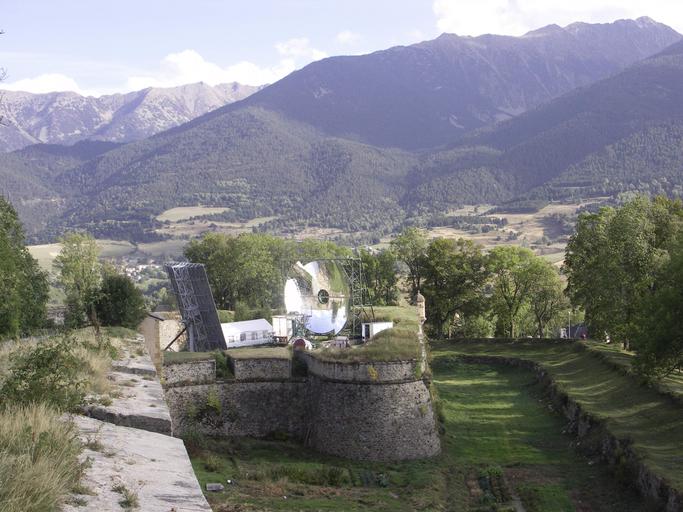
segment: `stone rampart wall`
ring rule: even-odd
[[[259,381],[255,379],[218,382],[207,384],[172,385],[165,390],[176,436],[193,429],[214,436],[244,436],[263,437],[278,433],[284,433],[321,452],[353,459],[383,461],[424,458],[437,455],[440,451],[440,441],[428,385],[415,377],[415,362],[382,363],[376,371],[378,377],[373,379],[368,364],[351,364],[346,370],[343,363],[322,364],[315,366],[315,360],[309,358],[309,376],[304,379],[275,379]],[[248,367],[245,375],[262,375],[263,367]],[[176,382],[189,382],[188,373],[180,373]],[[190,364],[163,367],[184,366],[179,372],[191,372]],[[236,378],[240,370],[238,364],[235,368]]]
[[[163,365],[162,370],[162,374],[165,385],[190,384],[213,382],[216,380],[216,361],[212,359],[198,360]]]
[[[347,382],[370,383],[384,383],[414,381],[418,378],[418,364],[415,360],[383,362],[344,362],[326,361],[305,352],[297,352],[295,357],[300,357],[307,365],[308,373],[327,380]]]
[[[304,439],[307,426],[307,406],[309,389],[306,381],[254,382],[225,381],[220,383],[171,387],[166,390],[166,398],[171,415],[174,433],[181,436],[189,430],[196,429],[207,435],[216,436],[244,436],[263,437],[278,433],[285,433],[297,439]]]
[[[357,460],[386,461],[426,458],[438,455],[440,451],[440,441],[429,391],[423,380],[395,383],[370,384],[364,383],[332,382],[310,376],[310,404],[308,420],[310,432],[306,441],[309,446],[320,452]]]
[[[286,380],[291,377],[291,360],[280,358],[256,358],[250,359],[230,358],[230,365],[233,371],[235,379],[241,381],[253,381]]]

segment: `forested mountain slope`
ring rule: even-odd
[[[683,121],[683,41],[602,81],[573,91],[510,120],[451,141],[450,146],[418,151],[381,147],[330,134],[328,129],[295,119],[281,111],[260,106],[256,99],[268,90],[152,137],[113,148],[84,144],[62,152],[44,145],[30,148],[0,158],[0,172],[11,178],[3,182],[5,192],[18,206],[34,231],[47,239],[67,229],[82,228],[102,237],[137,239],[159,224],[155,216],[171,207],[200,205],[230,207],[221,219],[233,221],[274,215],[267,228],[281,232],[305,226],[337,228],[350,232],[386,233],[408,223],[419,223],[456,205],[485,202],[496,203],[522,196],[556,198],[664,188],[675,193],[683,183],[680,152]],[[572,25],[561,32],[586,30],[595,38],[592,26]],[[377,115],[391,116],[395,112],[386,105]],[[412,133],[419,138],[423,133],[417,120]],[[44,215],[47,206],[54,207],[54,215]]]
[[[655,54],[681,38],[675,31],[648,18],[622,20],[609,24],[576,23],[563,28],[551,25],[519,37],[488,35],[468,38],[446,33],[434,40],[404,47],[396,47],[362,56],[334,57],[313,63],[255,94],[246,100],[223,109],[226,113],[250,106],[258,106],[279,112],[290,118],[313,125],[325,133],[377,145],[412,149],[432,147],[447,143],[464,133],[517,115],[578,87],[590,84],[621,70],[632,63]]]
[[[679,42],[657,55],[634,65],[619,74],[588,87],[572,92],[537,109],[468,138],[458,144],[490,147],[502,152],[495,166],[506,173],[513,173],[527,187],[540,186],[550,181],[556,198],[559,193],[557,189],[563,184],[571,189],[579,185],[586,188],[585,193],[595,192],[616,193],[634,184],[666,176],[683,185],[680,163],[680,131],[683,126],[683,42]],[[598,187],[606,181],[612,180],[614,186]]]

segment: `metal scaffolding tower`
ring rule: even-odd
[[[173,291],[177,299],[184,326],[188,334],[189,351],[200,352],[226,348],[214,301],[208,282],[204,266],[199,264],[183,262],[181,263],[170,263],[164,266],[171,282]]]
[[[374,320],[374,311],[368,301],[368,294],[363,272],[362,260],[359,258],[340,258],[333,260],[340,263],[345,273],[349,283],[350,291],[351,324],[348,328],[350,333],[350,338],[360,336],[361,325],[365,316]],[[368,307],[371,313],[366,312]]]

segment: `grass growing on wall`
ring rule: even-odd
[[[10,406],[0,411],[0,512],[33,512],[52,511],[79,482],[84,468],[78,459],[82,447],[71,422],[60,420],[60,413],[44,404],[35,404],[23,407]]]
[[[338,349],[332,348],[317,350],[313,354],[320,359],[328,361],[348,362],[399,361],[413,360],[419,358],[419,347],[416,330],[410,327],[396,327],[380,332],[368,342],[362,345],[355,346],[349,349]]]
[[[272,358],[289,360],[292,356],[291,350],[286,347],[262,347],[252,348],[235,348],[223,351],[227,358],[228,357],[235,359],[261,359]]]

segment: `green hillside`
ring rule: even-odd
[[[259,217],[272,218],[258,228],[278,233],[298,233],[304,228],[334,228],[364,240],[375,239],[407,225],[424,223],[450,209],[466,204],[499,203],[517,198],[560,199],[618,194],[626,191],[682,193],[681,151],[683,122],[683,43],[677,43],[661,54],[637,64],[608,79],[570,93],[532,111],[458,141],[453,146],[417,152],[372,146],[340,137],[332,137],[313,127],[266,108],[237,103],[150,138],[118,147],[86,143],[59,150],[52,146],[37,146],[0,157],[0,185],[19,210],[33,241],[48,241],[67,229],[86,229],[98,237],[139,241],[159,240],[159,213],[178,206],[222,207],[227,210],[211,217],[211,221],[242,222]]]

